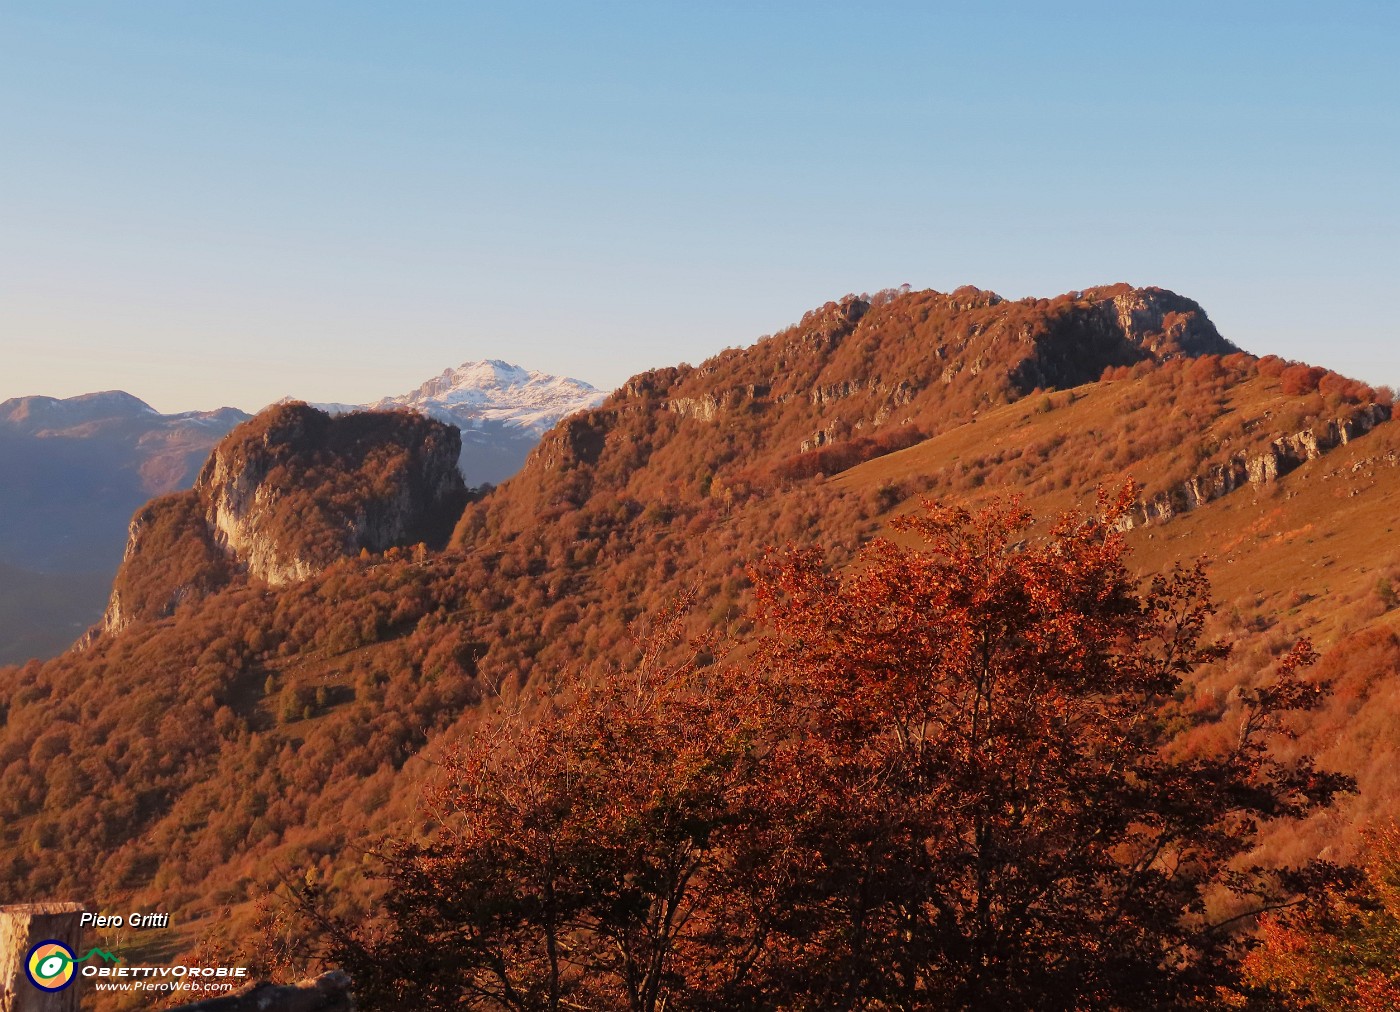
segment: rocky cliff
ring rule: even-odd
[[[1360,407],[1343,417],[1331,419],[1307,429],[1275,439],[1260,453],[1237,452],[1222,463],[1213,465],[1172,489],[1160,492],[1135,506],[1133,512],[1119,520],[1119,528],[1125,530],[1169,521],[1178,514],[1189,512],[1247,485],[1258,488],[1371,430],[1377,425],[1390,420],[1392,412],[1388,405],[1372,404]]]
[[[397,545],[442,542],[465,498],[462,480],[456,469],[461,437],[455,428],[410,412],[374,412],[333,417],[301,403],[278,406],[233,433],[215,448],[196,482],[195,491],[205,506],[205,518],[216,539],[255,577],[275,585],[306,578],[336,559],[365,550],[375,553]]]
[[[1104,366],[1131,365],[1146,359],[1159,361],[1181,356],[1224,355],[1240,350],[1221,336],[1197,302],[1161,288],[1131,288],[1121,285],[1070,293],[1077,296],[1070,311],[1054,315],[1041,333],[1025,332],[1024,340],[1034,351],[1012,369],[1012,380],[1018,390],[1072,386],[1097,380]]]
[[[107,607],[99,626],[82,641],[89,644],[95,632],[117,633],[137,620],[169,618],[181,604],[226,586],[236,573],[236,562],[220,549],[204,519],[203,504],[195,493],[186,491],[157,498],[140,509],[131,520],[125,554],[113,584]]]
[[[461,437],[455,428],[411,412],[373,412],[332,417],[303,403],[276,405],[229,434],[212,452],[191,491],[155,500],[136,514],[102,629],[114,633],[136,620],[169,616],[181,602],[241,577],[276,586],[306,579],[342,557],[420,543],[436,548],[444,543],[467,498],[457,465]]]

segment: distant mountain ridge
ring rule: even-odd
[[[0,596],[0,662],[58,653],[97,619],[121,555],[130,516],[149,499],[190,485],[213,445],[236,425],[252,416],[235,408],[164,414],[125,391],[105,391],[72,397],[26,396],[0,402],[0,567],[4,568],[7,592]]]
[[[18,397],[0,403],[0,473],[6,478],[0,502],[0,561],[48,573],[94,568],[121,556],[112,542],[112,529],[123,529],[130,514],[152,496],[189,486],[212,445],[250,415],[235,408],[162,414],[137,397],[122,391],[106,391],[61,399],[43,396]]]
[[[70,427],[76,424],[97,420],[157,414],[154,408],[125,391],[111,390],[79,395],[63,399],[39,395],[13,398],[0,403],[0,421],[34,432],[45,429]]]
[[[129,517],[149,498],[189,486],[213,445],[248,415],[231,406],[208,412],[164,414],[124,391],[105,391],[68,398],[29,396],[0,402],[0,567],[7,589],[0,596],[0,663],[58,653],[96,620],[121,557]]]

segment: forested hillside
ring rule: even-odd
[[[1400,441],[1389,422],[1389,393],[1305,365],[1245,354],[1221,338],[1198,305],[1166,291],[1121,286],[1011,303],[983,291],[888,293],[826,304],[786,331],[697,365],[654,370],[633,378],[598,408],[565,420],[547,435],[518,476],[463,509],[444,548],[425,532],[372,543],[341,539],[347,522],[367,523],[373,502],[409,502],[421,486],[399,456],[356,450],[354,478],[298,441],[319,413],[283,407],[234,431],[203,472],[204,499],[157,502],[159,539],[117,590],[138,603],[81,651],[0,672],[0,882],[10,898],[81,895],[112,903],[159,903],[176,913],[187,944],[207,931],[237,945],[254,915],[251,903],[287,875],[313,874],[339,912],[355,910],[375,887],[361,872],[363,850],[385,832],[419,832],[418,802],[442,752],[491,711],[545,712],[560,686],[597,683],[640,657],[633,631],[681,597],[694,597],[685,628],[733,648],[757,631],[750,572],[771,545],[818,546],[838,568],[893,517],[917,509],[920,496],[956,505],[1014,491],[1038,516],[1094,503],[1095,488],[1137,480],[1140,501],[1120,518],[1135,573],[1205,556],[1221,607],[1204,632],[1234,642],[1232,657],[1202,663],[1176,691],[1178,747],[1204,750],[1235,731],[1242,698],[1303,634],[1314,638],[1337,689],[1291,747],[1359,777],[1361,792],[1303,827],[1265,837],[1266,857],[1352,857],[1363,820],[1396,811],[1393,748],[1380,730],[1394,722],[1400,643],[1393,631],[1400,563],[1392,532],[1400,523]],[[263,568],[218,529],[215,489],[246,489],[274,487],[263,530],[307,546],[315,565]],[[430,434],[402,421],[398,445],[417,446]]]

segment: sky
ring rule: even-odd
[[[166,412],[234,405],[251,411],[284,396],[355,403],[404,392],[466,359],[497,358],[611,388],[642,369],[702,359],[785,327],[827,299],[904,284],[947,291],[969,283],[1018,299],[1122,281],[1169,288],[1200,301],[1224,335],[1251,352],[1308,360],[1375,383],[1400,384],[1400,59],[1400,5],[1391,2],[825,3],[490,4],[420,0],[398,3],[0,0],[0,397],[125,389]]]

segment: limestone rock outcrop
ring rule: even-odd
[[[115,634],[135,620],[167,617],[182,603],[244,576],[277,586],[307,579],[342,557],[422,543],[436,548],[445,542],[468,497],[457,464],[461,439],[457,428],[407,411],[353,413],[334,417],[303,403],[277,405],[232,431],[211,453],[192,490],[151,501],[132,520],[127,550],[100,630]]]
[[[1160,492],[1135,506],[1132,512],[1118,521],[1118,527],[1123,530],[1170,521],[1174,516],[1191,511],[1247,485],[1258,487],[1274,481],[1298,467],[1363,434],[1391,418],[1391,407],[1380,404],[1370,404],[1357,409],[1348,416],[1331,419],[1312,428],[1276,438],[1260,453],[1239,452],[1172,489]]]

